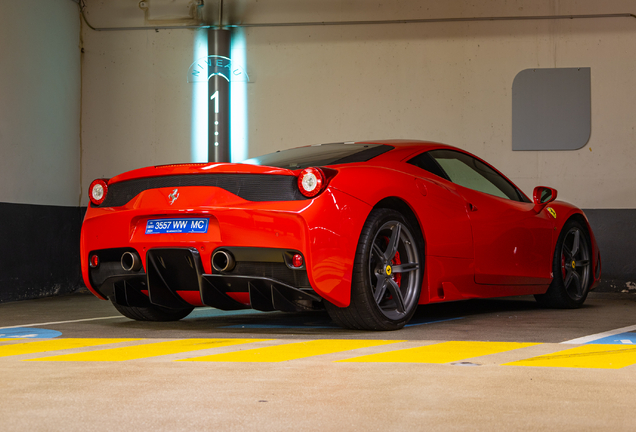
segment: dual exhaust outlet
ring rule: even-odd
[[[212,254],[211,262],[213,269],[217,272],[228,272],[234,269],[236,263],[234,257],[230,252],[222,250],[218,250]]]
[[[136,252],[125,252],[121,258],[121,267],[126,271],[139,271],[142,267],[141,259]]]
[[[217,272],[226,272],[230,271],[234,268],[236,263],[234,257],[229,251],[219,250],[212,255],[211,261],[213,269]],[[133,271],[139,271],[142,267],[141,257],[135,252],[125,252],[120,259],[122,269],[128,272]]]

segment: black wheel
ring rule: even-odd
[[[139,321],[177,321],[185,317],[191,313],[194,307],[174,309],[154,305],[149,302],[147,306],[142,307],[128,306],[124,306],[117,303],[113,300],[111,300],[113,305],[120,313],[126,317]]]
[[[353,269],[350,306],[341,308],[325,301],[327,310],[334,321],[343,327],[355,329],[374,330],[394,330],[402,328],[410,319],[416,310],[421,292],[423,263],[420,257],[420,237],[414,237],[415,231],[410,224],[399,212],[389,209],[375,209],[370,214],[363,228],[357,248]]]
[[[591,244],[588,232],[578,221],[570,221],[564,225],[557,242],[553,259],[553,281],[545,294],[535,295],[536,300],[543,306],[551,308],[578,308],[584,303],[592,283]]]

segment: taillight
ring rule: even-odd
[[[94,268],[98,267],[100,262],[99,259],[100,258],[96,255],[91,255],[89,261],[89,265]]]
[[[300,172],[298,179],[298,186],[301,193],[307,197],[313,197],[319,194],[323,189],[326,184],[325,179],[325,175],[321,169],[313,167],[309,167]]]
[[[99,205],[105,200],[107,193],[108,189],[108,185],[104,179],[96,179],[90,184],[89,189],[89,197],[91,201],[94,205]]]

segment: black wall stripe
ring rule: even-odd
[[[73,207],[4,203],[0,203],[0,303],[4,302],[65,294],[74,291],[84,284],[81,280],[79,254],[79,244],[81,224],[85,209]]]

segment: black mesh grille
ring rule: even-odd
[[[299,191],[297,185],[297,178],[293,176],[260,174],[189,174],[135,179],[112,184],[108,186],[108,191],[105,201],[98,207],[115,207],[124,205],[144,190],[168,187],[207,186],[221,188],[242,198],[249,201],[290,201],[307,199]]]

